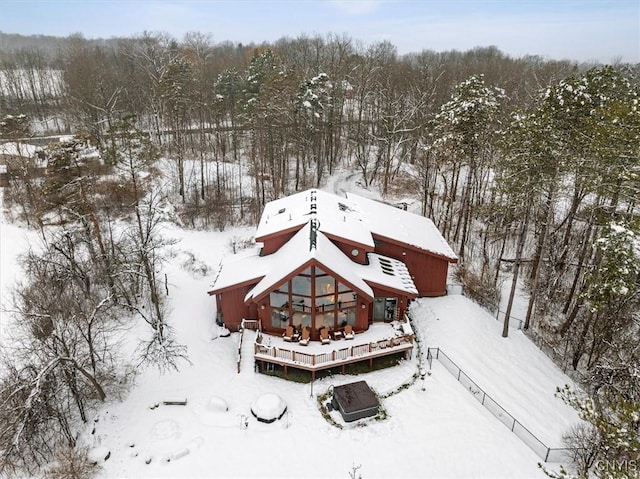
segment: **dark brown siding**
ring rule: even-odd
[[[271,332],[276,334],[280,334],[283,330],[275,330],[270,327],[270,315],[271,313],[269,300],[269,296],[266,296],[266,298],[261,300],[259,303],[252,303],[256,309],[258,318],[261,322],[263,330],[266,332]]]
[[[232,331],[237,331],[243,318],[248,319],[255,319],[255,317],[251,317],[251,307],[244,305],[244,298],[252,286],[245,286],[237,289],[228,291],[221,294],[222,298],[222,319],[226,327]]]
[[[361,264],[365,264],[366,260],[366,253],[365,249],[359,246],[338,241],[332,238],[332,242],[349,258],[353,261]],[[355,256],[352,254],[355,249],[359,253]]]
[[[255,238],[256,242],[263,242],[263,247],[262,254],[265,255],[271,254],[277,251],[293,237],[302,227],[302,225],[297,225],[297,226],[269,235]]]
[[[358,302],[356,317],[356,326],[353,328],[357,331],[363,331],[369,328],[369,313],[371,302],[364,298],[359,297]],[[364,308],[362,307],[364,304]]]
[[[269,238],[264,240],[262,254],[267,255],[271,254],[277,251],[293,237],[294,233],[285,234],[278,236]]]

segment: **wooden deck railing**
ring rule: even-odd
[[[262,330],[261,325],[261,321],[256,319],[242,319],[240,327],[242,329],[249,329],[257,331],[261,331]]]
[[[240,331],[240,338],[238,343],[237,354],[237,372],[240,373],[242,356],[242,346],[244,334],[244,329],[243,327]]]
[[[364,360],[374,357],[408,350],[413,347],[413,335],[409,334],[379,341],[332,350],[325,353],[313,354],[286,348],[266,346],[260,343],[254,343],[254,349],[255,359],[284,364],[311,370],[324,368],[331,364],[338,364]]]

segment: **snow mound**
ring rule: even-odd
[[[216,396],[212,396],[205,405],[205,410],[212,413],[224,412],[228,411],[229,407],[227,403],[223,398]]]
[[[229,337],[231,333],[229,329],[223,326],[214,325],[211,334],[211,339],[214,340],[220,337]]]
[[[212,396],[202,404],[197,410],[197,414],[201,423],[210,426],[222,426],[226,427],[230,425],[231,421],[228,414],[229,406],[226,400],[218,396]]]
[[[87,456],[90,462],[94,464],[98,464],[104,462],[109,459],[110,455],[110,451],[105,447],[96,447],[89,450]]]
[[[277,394],[269,393],[261,396],[255,400],[251,407],[252,414],[261,422],[270,423],[280,419],[288,409],[286,404]]]

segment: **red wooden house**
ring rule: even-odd
[[[403,317],[410,300],[420,296],[438,296],[446,294],[447,265],[458,261],[454,253],[429,219],[380,202],[349,194],[344,198],[316,189],[312,189],[270,202],[265,206],[255,237],[255,247],[224,259],[209,292],[216,297],[218,317],[229,329],[236,329],[243,319],[258,319],[266,333],[281,334],[290,324],[299,330],[307,326],[312,332],[312,339],[317,339],[320,328],[338,330],[349,324],[357,331],[366,330],[374,321],[389,321]]]

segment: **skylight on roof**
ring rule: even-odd
[[[378,260],[380,264],[383,273],[391,276],[395,276],[395,271],[393,265],[391,261],[385,258],[379,257]]]

